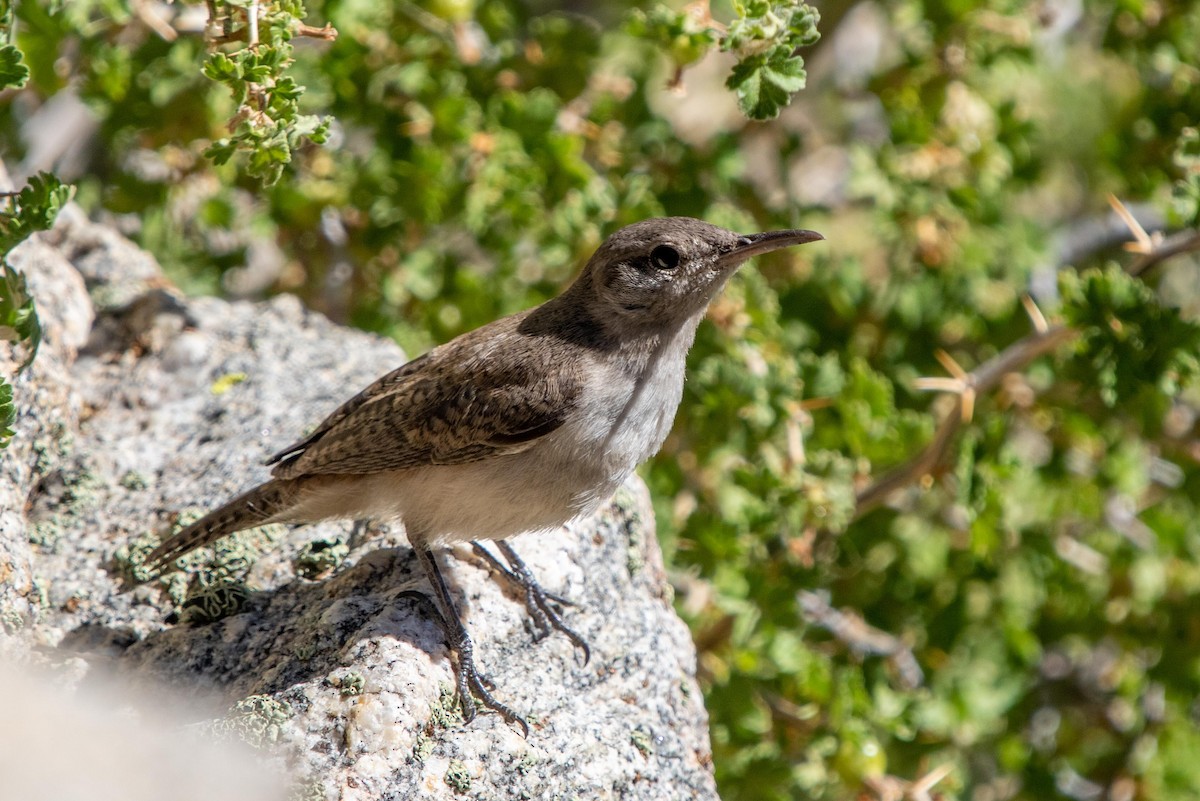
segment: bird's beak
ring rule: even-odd
[[[823,235],[810,230],[797,229],[793,230],[780,230],[742,236],[734,248],[718,257],[717,264],[719,268],[730,268],[740,264],[755,256],[782,248],[823,240]]]

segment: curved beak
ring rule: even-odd
[[[718,257],[717,263],[718,267],[734,267],[755,256],[782,248],[823,240],[823,235],[810,230],[794,229],[767,232],[742,236],[734,248]]]

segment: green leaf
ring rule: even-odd
[[[229,83],[243,79],[242,77],[239,64],[223,53],[218,52],[211,54],[204,64],[202,70],[204,75],[214,81]]]
[[[1182,316],[1179,309],[1163,305],[1152,289],[1114,264],[1103,270],[1091,269],[1078,273],[1064,271],[1059,277],[1063,302],[1062,313],[1065,320],[1083,332],[1077,347],[1081,363],[1077,368],[1098,387],[1101,399],[1110,407],[1136,400],[1143,389],[1156,387],[1167,395],[1174,395],[1200,375],[1200,323]]]
[[[805,87],[806,77],[803,60],[797,53],[799,48],[813,44],[820,38],[817,26],[819,15],[815,8],[796,0],[772,3],[765,0],[743,0],[733,5],[740,17],[732,22],[721,44],[721,50],[736,53],[740,58],[726,83],[727,87],[735,91],[742,111],[750,119],[765,120],[777,117],[781,109],[790,102],[791,95]]]
[[[737,63],[726,83],[727,87],[735,91],[742,111],[749,118],[761,121],[775,118],[790,101],[791,95],[805,86],[806,76],[803,59],[798,56],[793,56],[784,48],[775,48],[767,53],[750,56]]]
[[[229,161],[237,150],[236,146],[229,138],[223,138],[213,143],[203,151],[204,157],[211,159],[215,165],[222,165]]]
[[[49,229],[64,204],[70,199],[72,188],[48,173],[40,173],[31,178],[28,185],[19,192],[9,197],[10,209],[0,214],[0,259],[34,232]],[[31,363],[40,344],[42,334],[33,299],[29,292],[23,276],[6,263],[0,262],[3,273],[0,277],[0,338],[25,344],[28,354],[18,369],[23,370]]]
[[[28,185],[10,199],[11,209],[6,212],[0,212],[0,257],[4,256],[14,247],[35,232],[49,229],[63,206],[70,199],[73,188],[60,182],[55,176],[44,172],[31,177]]]
[[[327,136],[329,123],[327,119],[323,119],[314,115],[300,115],[295,118],[292,128],[289,132],[289,140],[296,145],[301,137],[306,137],[315,142],[319,143]]]
[[[24,370],[32,361],[40,344],[42,332],[36,312],[34,301],[28,290],[24,277],[10,266],[3,264],[3,273],[0,277],[0,338],[12,342],[26,343],[27,355],[18,370]]]
[[[23,62],[22,53],[14,46],[10,44],[0,46],[0,89],[25,87],[30,72]]]
[[[0,377],[0,450],[6,448],[11,438],[15,433],[12,428],[16,419],[16,411],[13,399],[13,388],[8,382]]]
[[[734,51],[744,55],[765,50],[769,46],[784,46],[791,52],[800,47],[813,45],[820,37],[817,27],[819,12],[805,3],[794,0],[772,3],[765,0],[751,0],[747,2],[735,2],[734,7],[740,17],[731,23],[721,46],[722,51]]]
[[[1182,174],[1172,187],[1172,211],[1180,227],[1191,227],[1200,223],[1200,129],[1193,127],[1186,127],[1181,132],[1177,141],[1173,161]]]
[[[626,28],[632,36],[654,42],[664,48],[676,66],[683,67],[696,62],[707,53],[716,42],[717,34],[713,29],[703,24],[692,14],[682,10],[676,10],[661,4],[647,12],[635,8],[631,13]]]

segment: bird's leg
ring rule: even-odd
[[[353,521],[348,540],[348,547],[353,550],[366,539],[370,532],[370,526],[371,522],[369,518],[358,518]]]
[[[538,583],[532,573],[509,543],[504,540],[497,540],[497,546],[509,564],[504,564],[478,541],[472,541],[472,548],[494,568],[523,591],[525,604],[536,629],[535,639],[540,639],[548,635],[552,628],[561,631],[582,653],[582,664],[586,665],[590,658],[590,648],[582,637],[565,624],[554,604],[565,606],[573,605],[570,601],[544,590]]]
[[[475,666],[473,658],[473,643],[454,605],[450,592],[433,553],[428,549],[417,547],[416,552],[420,563],[433,589],[435,602],[431,603],[427,597],[418,592],[405,592],[403,596],[417,599],[435,618],[445,633],[450,650],[456,654],[458,663],[456,683],[464,720],[470,722],[476,716],[475,698],[479,700],[484,706],[498,713],[508,723],[519,723],[527,739],[530,728],[524,719],[492,696]]]

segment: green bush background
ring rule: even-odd
[[[295,40],[295,60],[261,67],[305,90],[245,152],[224,144],[239,82],[206,63],[206,39],[176,16],[204,6],[155,6],[184,32],[171,42],[121,0],[75,0],[19,5],[15,38],[31,70],[30,84],[0,105],[0,137],[10,169],[35,152],[20,138],[43,103],[64,91],[78,96],[97,126],[81,159],[24,166],[57,169],[92,214],[112,220],[154,253],[187,291],[253,295],[290,290],[336,319],[397,338],[412,353],[555,294],[608,232],[649,215],[691,215],[746,231],[799,226],[823,231],[829,242],[761,259],[730,285],[699,332],[676,430],[646,472],[682,612],[697,636],[721,794],[728,799],[882,798],[947,769],[934,794],[971,799],[1184,799],[1200,795],[1200,446],[1197,354],[1200,349],[1200,261],[1185,252],[1134,278],[1106,197],[1120,197],[1153,229],[1184,236],[1196,226],[1200,199],[1200,123],[1200,4],[1168,1],[820,3],[820,41],[802,50],[809,83],[773,121],[751,122],[738,110],[720,32],[677,10],[630,3],[465,0],[264,2],[278,18],[336,27],[337,41]],[[1033,331],[1021,295],[1080,334],[979,395],[941,465],[915,473],[879,507],[856,515],[856,494],[921,452],[959,398],[918,391],[916,378],[945,375],[939,349],[969,372]],[[712,6],[717,21],[786,17],[788,2]],[[840,627],[802,610],[799,593],[810,590],[850,617]],[[296,113],[330,118],[325,144],[307,142],[317,123]],[[894,655],[871,653],[869,625]],[[790,60],[785,92],[801,83]]]

